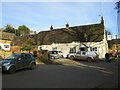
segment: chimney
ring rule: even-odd
[[[104,20],[102,15],[101,20],[101,24],[105,25],[104,24]]]
[[[67,22],[66,27],[67,28],[69,28],[69,24]]]
[[[51,24],[50,30],[53,30],[53,26]]]

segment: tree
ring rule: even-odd
[[[29,53],[32,48],[32,45],[35,43],[33,39],[28,39],[27,42],[23,47],[23,48],[20,49],[24,51],[29,51]]]
[[[20,36],[20,32],[16,29],[11,26],[12,25],[7,24],[5,27],[5,29],[3,29],[3,32],[12,33],[18,36]]]
[[[18,36],[20,36],[21,32],[20,34],[20,31],[18,31],[17,28],[15,34]]]
[[[10,25],[8,23],[5,27],[5,30],[4,28],[3,32],[14,33],[15,35],[15,29]]]
[[[24,36],[24,35],[28,35],[30,31],[30,29],[24,25],[18,27],[18,32],[19,30],[20,34]]]

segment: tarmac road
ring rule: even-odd
[[[108,62],[96,62],[90,63],[83,61],[71,61],[73,63],[68,63],[66,65],[66,63],[62,65],[52,65],[38,64],[35,70],[28,70],[26,69],[18,71],[14,74],[11,74],[3,73],[2,78],[2,88],[117,88],[118,86],[118,61],[114,62],[106,63]],[[68,60],[70,62],[70,61],[71,60],[65,59],[60,61],[66,61]]]

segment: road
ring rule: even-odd
[[[35,70],[30,70],[26,69],[18,71],[15,74],[11,74],[3,73],[2,78],[2,87],[5,88],[117,88],[118,84],[118,62],[109,62],[111,63],[103,62],[96,62],[90,63],[83,61],[71,61],[72,63],[66,63],[62,65],[54,65],[38,64]],[[63,60],[60,61],[67,61],[67,59]],[[70,62],[70,60],[68,60],[69,62]]]

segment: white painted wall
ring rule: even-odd
[[[53,47],[54,48],[57,47],[57,50],[62,51],[64,53],[68,54],[70,50],[70,48],[72,48],[76,46],[76,51],[79,51],[80,46],[81,47],[85,47],[85,46],[78,42],[74,42],[70,43],[61,43],[57,44],[59,43],[54,43],[50,45],[41,45],[42,49],[45,50],[51,51]],[[97,47],[97,51],[95,51],[99,56],[100,58],[104,57],[106,52],[108,52],[108,46],[106,42],[104,41],[100,41],[102,42],[89,42],[85,43],[87,42],[81,42],[90,47]],[[38,50],[41,50],[39,48],[41,47],[39,46],[38,45]],[[90,51],[90,48],[88,48],[88,51]]]

